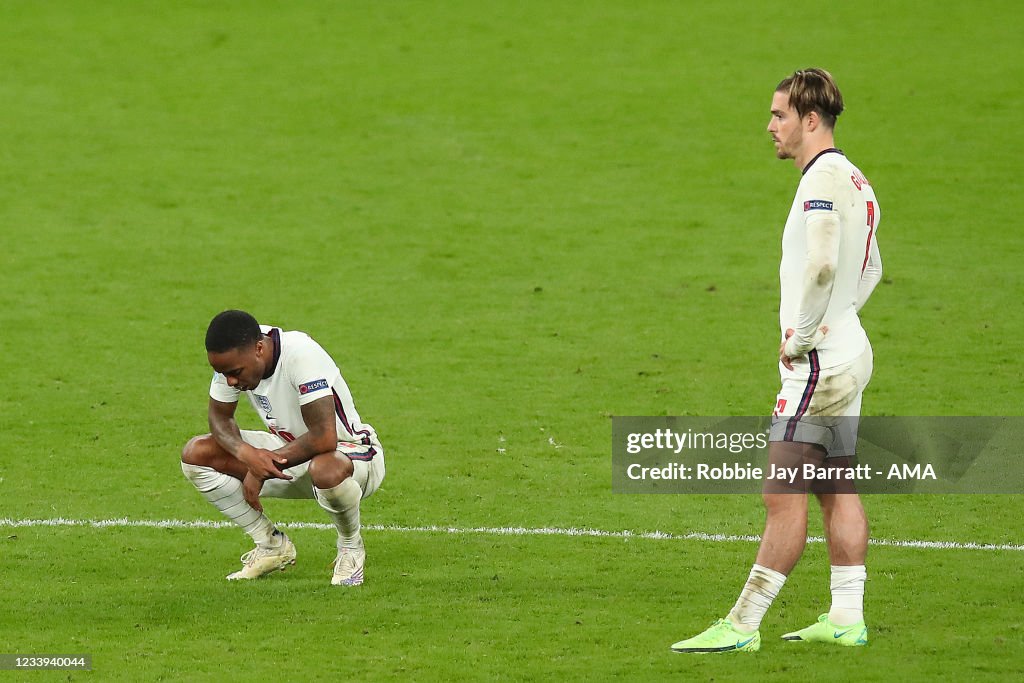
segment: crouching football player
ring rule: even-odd
[[[362,422],[347,386],[332,358],[307,334],[260,325],[249,313],[230,309],[213,317],[206,334],[207,359],[214,370],[208,410],[210,433],[192,438],[183,449],[180,467],[202,496],[251,536],[257,547],[242,556],[243,568],[227,576],[229,580],[254,579],[294,563],[297,549],[263,512],[260,497],[315,499],[331,518],[338,531],[337,552],[331,584],[355,586],[364,582],[365,549],[360,532],[360,502],[377,490],[385,474],[384,451],[372,427]],[[234,417],[240,394],[245,393],[269,431],[240,430]]]

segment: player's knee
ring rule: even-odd
[[[767,514],[773,516],[806,515],[806,497],[798,493],[764,493],[762,496],[763,503]]]
[[[337,486],[346,479],[352,476],[353,468],[351,461],[344,457],[339,457],[334,453],[326,453],[315,456],[310,462],[308,472],[313,485],[318,488],[325,489]]]
[[[212,438],[210,434],[193,436],[185,445],[182,450],[181,461],[183,463],[195,465],[207,465],[207,460],[205,456],[209,454],[209,442]]]

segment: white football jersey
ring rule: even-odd
[[[261,381],[255,389],[245,392],[269,431],[290,442],[308,432],[301,413],[301,406],[324,397],[333,397],[339,442],[371,446],[363,456],[349,456],[369,459],[380,446],[376,433],[371,426],[362,422],[356,409],[349,389],[334,361],[320,345],[303,332],[282,330],[268,326],[261,326],[262,331],[273,340],[274,346],[271,375]],[[241,391],[228,385],[225,376],[215,371],[210,388],[210,397],[224,403],[237,402]]]
[[[865,176],[837,149],[823,150],[805,169],[785,227],[782,241],[780,325],[783,337],[787,328],[797,328],[808,257],[806,220],[819,212],[830,212],[838,217],[840,226],[838,262],[828,305],[821,324],[829,326],[828,332],[816,346],[819,368],[830,368],[850,362],[859,357],[869,343],[857,313],[858,285],[868,261],[868,257],[880,220],[880,210],[872,188]],[[799,374],[808,372],[808,356],[793,359],[794,368]]]

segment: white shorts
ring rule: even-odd
[[[339,442],[336,453],[347,456],[353,465],[353,478],[362,490],[362,498],[367,498],[377,490],[385,475],[384,452],[380,445],[370,446]],[[315,497],[313,484],[308,471],[309,461],[286,469],[283,471],[293,477],[291,480],[277,479],[266,479],[260,497],[296,499],[311,499]],[[241,430],[242,439],[253,447],[274,451],[280,449],[288,443],[280,437],[268,432],[248,430]]]
[[[777,396],[769,437],[769,441],[786,441],[816,444],[824,448],[828,457],[853,456],[855,451],[863,391],[870,380],[873,368],[872,348],[868,344],[864,352],[853,362],[827,369],[816,369],[817,355],[812,351],[809,355],[810,371],[806,373],[784,373],[781,389]]]

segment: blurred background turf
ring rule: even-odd
[[[799,172],[774,158],[765,129],[773,87],[793,69],[821,65],[834,73],[848,103],[837,129],[838,143],[872,180],[883,210],[879,234],[886,277],[862,315],[875,349],[876,371],[864,402],[867,415],[1021,415],[1021,193],[1021,10],[1014,2],[895,2],[876,9],[856,3],[796,11],[758,3],[186,2],[0,3],[0,324],[7,391],[0,398],[0,517],[216,518],[177,471],[178,450],[188,437],[204,430],[209,376],[201,341],[208,319],[226,307],[247,308],[265,323],[307,331],[331,351],[388,451],[388,479],[363,512],[367,523],[556,526],[760,533],[763,513],[752,497],[613,496],[610,491],[610,415],[764,415],[775,401],[778,243]],[[880,536],[1021,543],[1015,499],[910,496],[869,499],[874,532]],[[316,506],[270,502],[275,518],[323,521]]]

